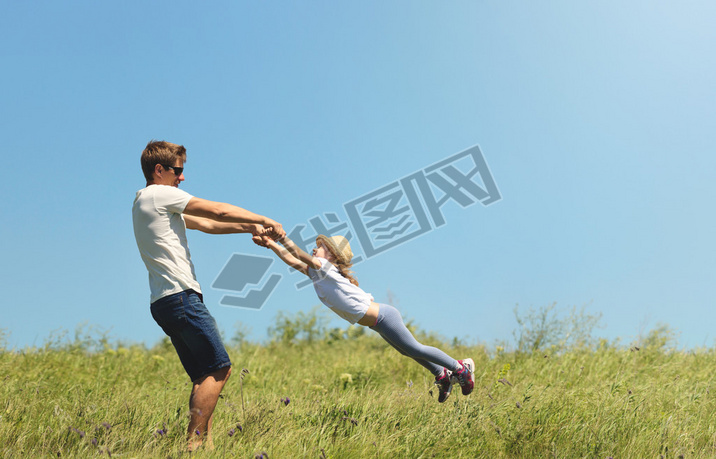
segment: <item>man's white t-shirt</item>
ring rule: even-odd
[[[166,185],[150,185],[136,193],[132,211],[135,237],[142,258],[148,271],[152,303],[166,296],[186,290],[192,289],[201,294],[200,286],[197,282],[186,239],[186,226],[182,213],[193,196],[186,192],[175,187]]]
[[[337,314],[352,324],[358,322],[365,314],[374,298],[359,287],[353,284],[346,278],[342,276],[336,267],[325,258],[315,257],[321,264],[321,268],[316,270],[309,266],[307,272],[312,281],[316,292],[320,300]]]

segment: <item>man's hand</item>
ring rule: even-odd
[[[272,240],[276,241],[284,237],[286,233],[283,229],[280,223],[274,221],[273,223],[266,228],[266,233]]]
[[[267,228],[259,224],[253,224],[251,230],[252,235],[255,236],[262,236],[266,234],[267,232]]]

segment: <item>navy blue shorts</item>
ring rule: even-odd
[[[170,338],[176,350],[182,364],[192,381],[195,381],[206,375],[222,368],[231,366],[230,360],[220,336],[216,321],[211,315],[203,302],[201,295],[191,289],[159,299],[151,304],[151,312],[154,319],[157,323]]]

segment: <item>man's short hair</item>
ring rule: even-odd
[[[153,173],[157,164],[174,166],[177,158],[181,159],[186,162],[186,150],[184,146],[164,141],[159,141],[151,140],[147,145],[141,155],[141,164],[142,170],[147,182],[153,182]]]

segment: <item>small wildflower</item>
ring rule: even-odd
[[[407,386],[408,388],[412,388],[413,384],[413,382],[414,381],[411,380],[407,381]]]
[[[98,443],[98,440],[95,438],[94,437],[91,441],[92,445],[96,447]]]
[[[234,430],[233,428],[229,430],[228,435],[230,437],[232,437],[235,433],[235,428]]]
[[[200,430],[198,429],[196,429],[195,434],[198,436],[202,435],[201,434]]]
[[[284,397],[286,398],[281,398],[281,402],[285,405],[287,406],[290,402],[290,398],[288,397]]]
[[[111,430],[112,426],[112,425],[106,422],[104,422],[100,425],[103,427],[108,431]]]

